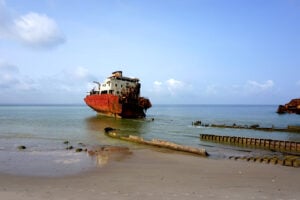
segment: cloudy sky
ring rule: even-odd
[[[63,0],[25,0],[0,0],[0,104],[78,104],[82,103],[87,91],[93,87],[92,80],[103,81],[112,71],[121,70],[125,76],[140,78],[142,85],[142,95],[150,98],[153,104],[283,104],[291,99],[300,97],[300,1],[294,0],[172,0]]]

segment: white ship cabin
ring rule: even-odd
[[[122,71],[114,71],[111,76],[106,79],[102,84],[98,82],[93,82],[98,84],[97,85],[91,92],[91,94],[111,94],[121,96],[134,92],[138,97],[140,93],[140,86],[139,79],[137,78],[122,77]]]

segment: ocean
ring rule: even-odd
[[[68,141],[74,145],[81,143],[88,145],[123,145],[135,148],[148,148],[109,138],[104,135],[104,127],[116,128],[122,134],[138,135],[147,139],[157,138],[177,143],[206,149],[212,159],[221,159],[232,155],[237,156],[252,155],[279,154],[281,153],[256,149],[225,145],[200,140],[199,134],[211,134],[250,137],[292,141],[300,142],[300,134],[283,132],[268,132],[252,130],[217,128],[198,126],[193,126],[192,122],[199,120],[204,124],[249,125],[258,124],[262,127],[269,127],[284,128],[290,125],[300,126],[300,115],[290,114],[279,115],[276,113],[277,105],[155,105],[147,111],[147,119],[117,119],[109,117],[99,116],[86,105],[0,105],[0,172],[5,173],[27,175],[43,175],[47,176],[66,175],[76,173],[93,168],[96,161],[85,154],[65,150],[66,146],[63,141]],[[17,148],[21,145],[27,146],[23,152]]]

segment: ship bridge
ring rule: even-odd
[[[122,75],[122,71],[114,71],[111,76],[107,78],[102,84],[99,83],[97,88],[93,90],[97,92],[95,93],[104,94],[111,94],[119,96],[128,96],[129,94],[134,95],[137,99],[140,95],[140,86],[139,79],[137,78],[133,78],[125,77]]]

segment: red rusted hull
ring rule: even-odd
[[[123,118],[143,118],[146,116],[144,110],[147,109],[140,105],[139,105],[138,101],[130,102],[122,102],[118,96],[111,94],[94,94],[90,95],[87,95],[85,99],[84,100],[89,107],[90,107],[94,110],[99,114]],[[150,107],[151,107],[151,103],[149,102],[150,103]]]

